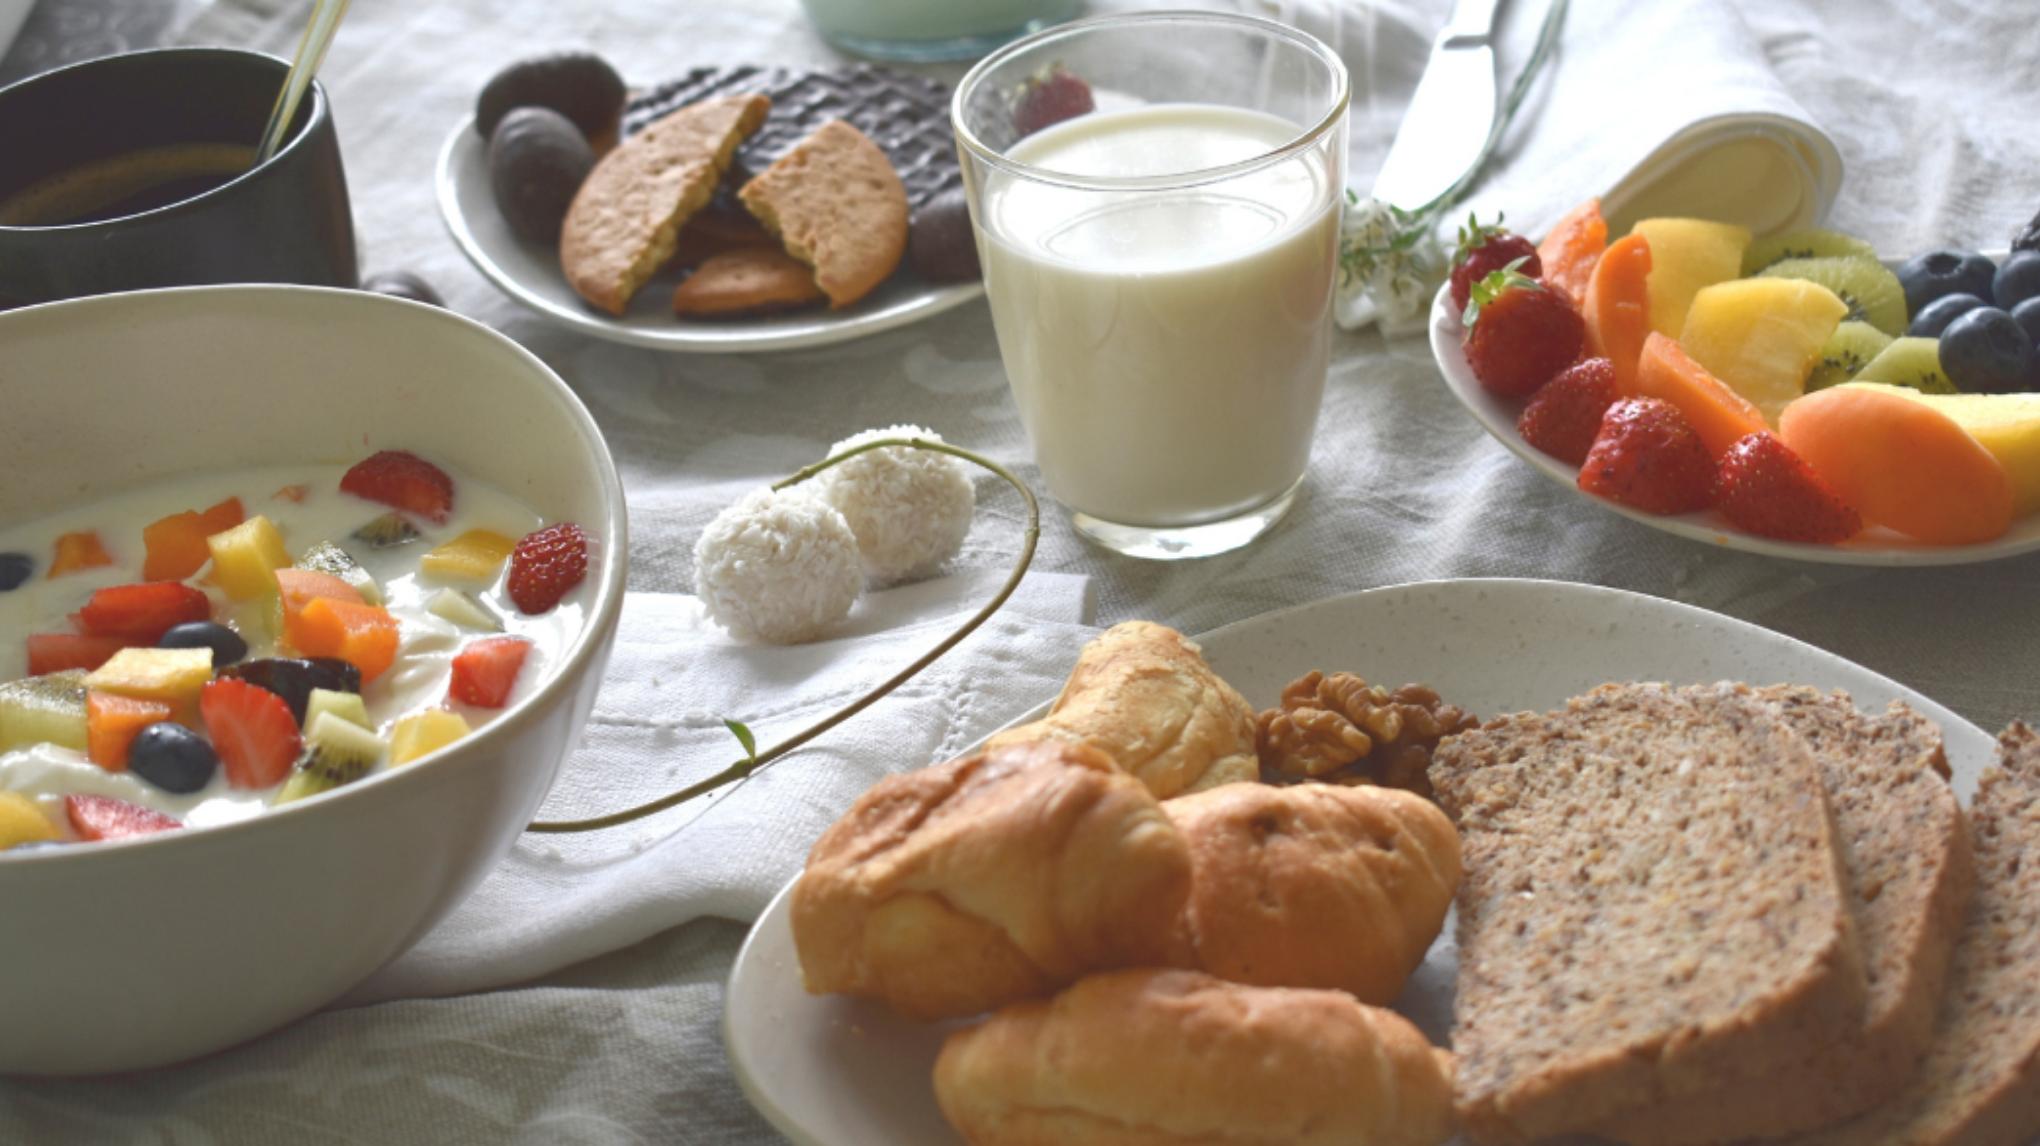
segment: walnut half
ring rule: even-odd
[[[1433,689],[1413,683],[1391,691],[1369,684],[1356,674],[1311,672],[1284,688],[1278,707],[1264,711],[1257,717],[1257,748],[1265,782],[1288,783],[1309,780],[1403,788],[1427,797],[1433,794],[1426,774],[1432,752],[1444,737],[1478,726],[1477,718],[1457,707],[1445,704]]]

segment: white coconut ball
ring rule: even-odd
[[[940,452],[903,447],[888,447],[868,452],[825,470],[809,482],[817,498],[838,509],[854,534],[867,572],[879,584],[922,578],[933,573],[959,550],[973,519],[975,492],[971,468],[961,459]],[[830,450],[831,457],[878,439],[917,437],[940,442],[940,435],[923,427],[904,425],[862,432],[837,443]]]
[[[738,637],[783,644],[812,640],[848,613],[864,585],[856,537],[838,510],[798,491],[755,491],[720,513],[702,533],[695,546],[695,588],[711,619]]]

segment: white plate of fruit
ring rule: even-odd
[[[1678,536],[1761,554],[1837,564],[1930,565],[1987,562],[2040,548],[2040,219],[2000,258],[1943,250],[1888,265],[1861,239],[1822,230],[1756,239],[1740,227],[1700,220],[1646,219],[1611,243],[1596,200],[1587,202],[1537,244],[1494,228],[1463,236],[1451,279],[1433,302],[1431,346],[1449,388],[1494,437],[1542,472],[1627,517]]]

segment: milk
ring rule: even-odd
[[[1076,511],[1114,524],[1160,528],[1224,520],[1276,499],[1300,481],[1326,379],[1341,174],[1321,147],[1249,173],[1200,185],[1108,192],[1060,187],[987,169],[981,194],[978,235],[986,288],[1006,369],[1044,479],[1057,499]],[[1299,126],[1260,112],[1203,104],[1163,104],[1082,116],[1026,138],[1006,154],[1031,168],[1092,177],[1154,177],[1217,168],[1262,156],[1298,138]]]

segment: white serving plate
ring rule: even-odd
[[[809,309],[742,319],[679,319],[671,312],[670,299],[678,278],[657,275],[637,294],[627,314],[619,318],[593,309],[571,289],[559,267],[556,247],[521,240],[500,217],[490,186],[485,145],[467,116],[453,129],[441,149],[436,175],[437,197],[442,218],[460,249],[488,279],[512,298],[562,326],[588,336],[621,343],[675,351],[733,353],[816,347],[847,341],[910,324],[976,300],[984,293],[980,283],[928,284],[905,267],[866,298],[844,311]]]
[[[1434,357],[1449,389],[1492,436],[1526,462],[1595,506],[1668,533],[1709,544],[1769,556],[1833,564],[1883,566],[1925,566],[1971,564],[2001,559],[2040,550],[2040,514],[2016,520],[2004,535],[1987,543],[1963,546],[1930,546],[1917,543],[1879,526],[1839,546],[1778,541],[1742,532],[1713,511],[1675,516],[1654,515],[1583,492],[1577,486],[1578,469],[1527,444],[1515,428],[1523,403],[1496,397],[1479,384],[1462,349],[1462,314],[1453,307],[1447,284],[1435,297],[1430,319],[1430,339]]]
[[[1662,599],[1593,586],[1543,581],[1498,579],[1430,582],[1389,587],[1314,603],[1228,625],[1198,638],[1215,669],[1254,702],[1270,702],[1288,682],[1310,669],[1347,670],[1391,684],[1420,680],[1483,718],[1510,711],[1551,708],[1603,682],[1626,680],[1788,682],[1848,690],[1869,711],[1901,698],[1941,726],[1957,790],[1965,801],[1994,755],[1994,738],[1926,697],[1821,649],[1748,623]],[[789,922],[788,885],[769,906],[738,955],[726,996],[725,1039],[733,1069],[748,1097],[773,1125],[800,1146],[952,1146],[960,1142],[935,1105],[930,1074],[943,1037],[953,1025],[925,1026],[902,1019],[877,1002],[807,995],[802,987]],[[1435,1042],[1447,1043],[1456,956],[1450,923],[1396,1005]]]

